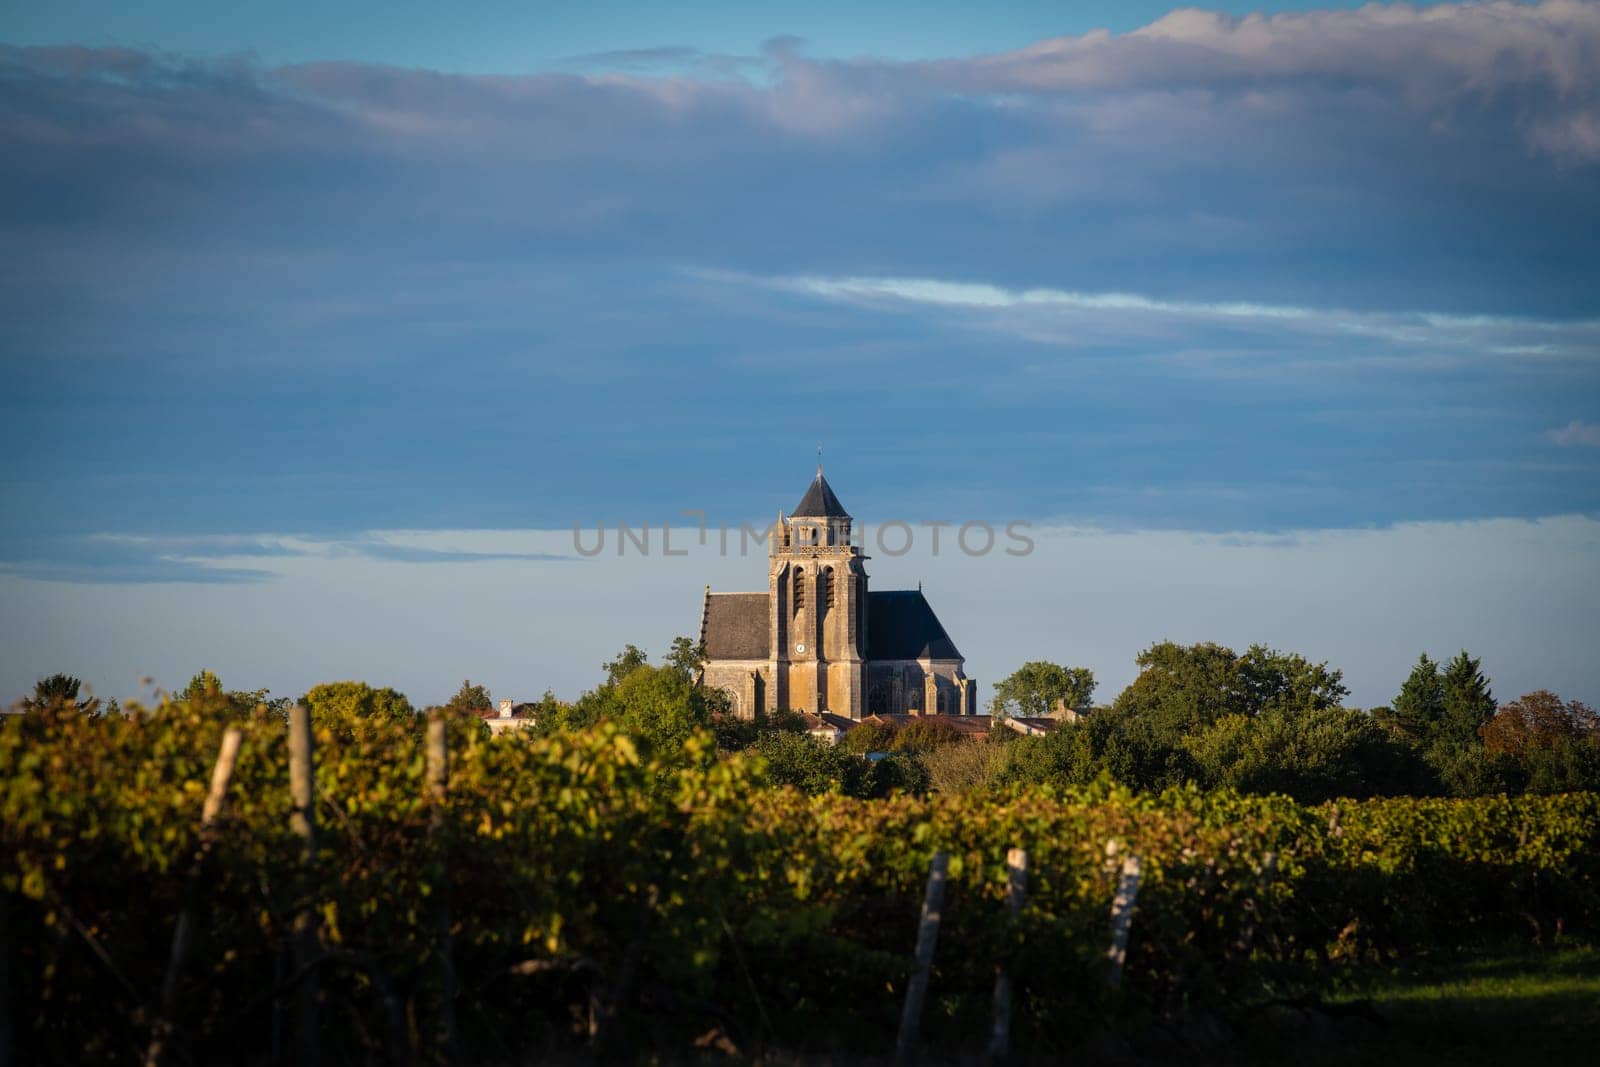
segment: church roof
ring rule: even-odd
[[[920,590],[868,592],[868,643],[867,658],[871,660],[954,659],[962,658],[928,602]]]
[[[747,593],[710,593],[706,600],[702,634],[707,658],[713,660],[765,660],[770,658],[770,637],[769,594],[765,592]]]
[[[962,657],[920,590],[901,591],[874,591],[868,593],[868,661],[929,659],[958,660]],[[770,602],[768,592],[708,593],[701,633],[707,660],[768,660],[771,656]]]
[[[812,518],[846,518],[850,517],[823,475],[819,466],[817,474],[801,501],[791,513],[791,517]]]

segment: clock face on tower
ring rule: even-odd
[[[795,647],[797,653],[804,654],[806,650],[806,646],[803,642],[801,643],[797,643]]]

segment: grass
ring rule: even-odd
[[[1600,948],[1560,947],[1421,959],[1390,967],[1366,967],[1347,974],[1338,991],[1327,998],[1327,1012],[1279,1011],[1229,1044],[1183,1060],[1188,1063],[1266,1064],[1289,1063],[1313,1065],[1379,1063],[1386,1067],[1413,1065],[1546,1064],[1572,1065],[1595,1061],[1600,1054]]]
[[[1103,1067],[1329,1067],[1372,1063],[1384,1067],[1501,1065],[1574,1067],[1600,1061],[1600,947],[1564,946],[1544,949],[1522,947],[1492,952],[1432,956],[1391,966],[1359,966],[1344,973],[1338,988],[1313,1009],[1279,1007],[1260,1012],[1244,1025],[1196,1025],[1125,1040],[1096,1040],[1065,1058],[1065,1062]],[[783,1067],[828,1067],[845,1062],[888,1063],[887,1058],[776,1057],[763,1061]],[[923,1061],[953,1067],[979,1062],[974,1055],[950,1051]],[[1024,1066],[1060,1062],[1022,1050],[1013,1061]]]
[[[1383,1023],[1370,1047],[1393,1063],[1592,1063],[1600,1050],[1600,951],[1592,947],[1571,947],[1425,961],[1359,976],[1333,1002],[1370,1001]]]
[[[1600,1061],[1600,947],[1561,947],[1433,956],[1390,966],[1360,966],[1344,973],[1337,988],[1313,1008],[1272,1007],[1230,1027],[1206,1022],[1083,1049],[1075,1061],[1112,1067],[1262,1067],[1284,1064],[1313,1067],[1372,1063],[1387,1067],[1556,1064],[1565,1067]]]

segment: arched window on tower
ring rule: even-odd
[[[828,567],[821,570],[818,581],[818,592],[819,610],[825,614],[835,606],[834,576],[833,568]]]
[[[796,567],[793,571],[793,593],[792,598],[794,610],[797,615],[805,606],[805,599],[803,571]]]

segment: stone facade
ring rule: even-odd
[[[793,515],[779,515],[769,542],[769,579],[766,593],[705,593],[700,634],[707,655],[702,683],[726,691],[738,716],[751,719],[779,708],[857,719],[870,714],[977,714],[977,684],[963,674],[964,661],[920,590],[869,593],[866,557],[852,540],[852,522],[820,470]]]

